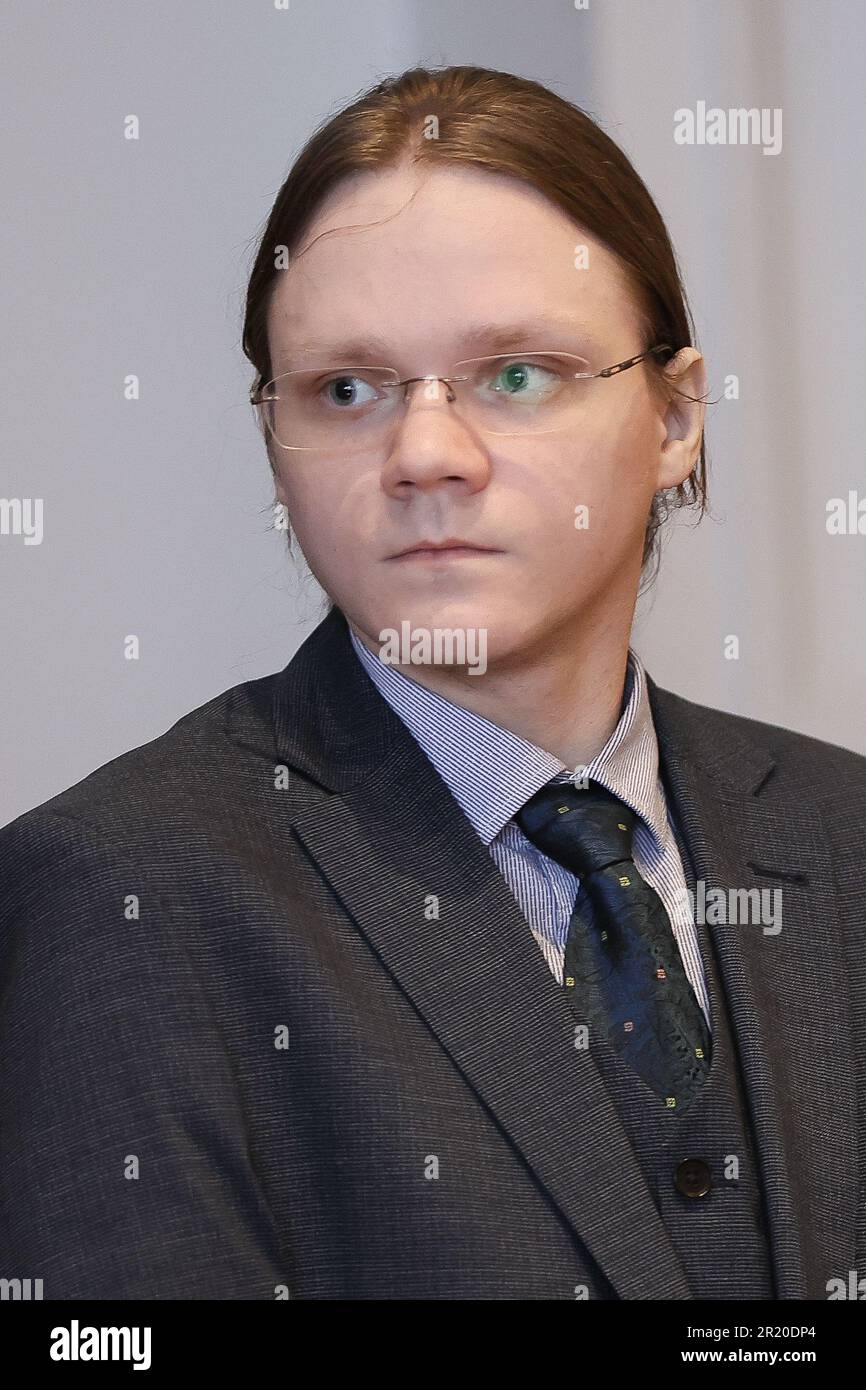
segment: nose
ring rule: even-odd
[[[404,499],[415,487],[426,491],[448,483],[456,490],[471,493],[481,490],[489,481],[490,463],[488,453],[477,433],[461,419],[459,412],[459,395],[454,402],[448,402],[448,396],[459,390],[459,385],[450,389],[442,382],[422,382],[399,388],[400,402],[387,456],[382,470],[382,486],[389,495]]]

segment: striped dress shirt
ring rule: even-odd
[[[667,910],[688,978],[710,1027],[706,981],[683,869],[658,768],[658,747],[643,667],[636,653],[629,647],[623,702],[619,721],[600,753],[582,769],[569,769],[550,752],[425,688],[370,652],[349,628],[353,648],[371,680],[433,764],[486,847],[509,886],[555,979],[561,984],[569,922],[579,887],[579,878],[531,844],[513,817],[533,794],[551,780],[567,782],[583,774],[596,780],[629,806],[637,816],[632,854],[638,871],[659,894]]]

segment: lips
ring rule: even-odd
[[[393,559],[415,554],[426,555],[441,553],[455,553],[464,552],[468,554],[479,553],[498,553],[495,548],[457,538],[448,538],[441,541],[423,540],[389,557]]]

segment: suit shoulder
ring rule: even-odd
[[[101,765],[79,781],[0,828],[0,851],[10,843],[43,839],[59,821],[70,821],[110,832],[142,815],[152,820],[155,816],[179,814],[207,792],[215,777],[231,775],[232,760],[240,754],[226,732],[228,720],[242,710],[242,719],[268,725],[275,675],[270,675],[232,686],[181,717],[163,733]]]
[[[654,697],[663,705],[669,721],[695,729],[700,729],[702,742],[723,750],[734,744],[743,743],[768,750],[776,763],[776,776],[781,784],[802,783],[813,794],[838,796],[845,793],[866,795],[866,756],[837,744],[778,725],[695,702],[673,692],[664,690],[654,684]]]

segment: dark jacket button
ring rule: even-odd
[[[679,1192],[686,1197],[701,1197],[707,1194],[711,1187],[711,1172],[707,1163],[700,1159],[686,1159],[679,1164],[675,1173],[675,1185]]]

